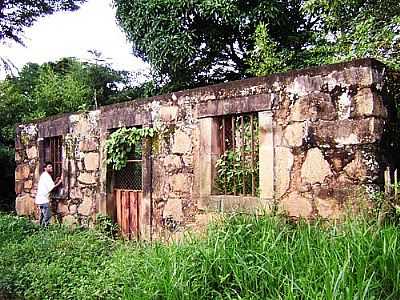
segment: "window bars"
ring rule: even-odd
[[[60,136],[54,136],[56,137],[52,137],[46,138],[44,140],[44,161],[51,161],[53,164],[53,178],[56,178],[61,176],[62,172],[62,137]]]
[[[258,193],[259,179],[259,163],[258,150],[259,146],[258,131],[258,119],[256,114],[244,114],[240,115],[229,115],[218,118],[219,126],[219,147],[221,155],[216,164],[216,179],[215,183],[218,194],[233,195],[247,195],[256,196]]]

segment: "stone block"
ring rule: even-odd
[[[163,214],[163,218],[171,217],[176,221],[180,222],[183,221],[183,216],[182,204],[182,200],[178,198],[170,198],[172,199],[168,199],[168,200],[164,207]]]
[[[70,214],[76,214],[78,212],[78,208],[77,205],[73,205],[75,204],[69,206],[69,210]]]
[[[32,146],[28,148],[27,147],[26,152],[28,159],[34,159],[38,157],[38,151],[36,146]]]
[[[350,120],[350,119],[335,121],[319,121],[313,126],[314,132],[314,138],[317,145],[323,146],[328,144],[349,145],[353,145],[370,143],[374,143],[380,140],[382,136],[384,127],[384,120],[373,118],[362,119]]]
[[[18,179],[15,183],[15,193],[18,195],[22,193],[24,188],[24,181],[19,181]]]
[[[258,113],[259,123],[259,165],[260,197],[267,198],[273,198],[274,194],[274,165],[273,128],[273,120],[272,113],[268,111]]]
[[[324,120],[334,120],[336,117],[336,109],[329,94],[323,93],[317,92],[319,93],[313,93],[304,97],[302,97],[296,101],[290,111],[289,121],[299,122],[309,120],[314,121],[319,119]]]
[[[321,88],[323,84],[322,77],[320,76],[311,77],[308,75],[304,75],[302,76],[298,76],[288,85],[286,90],[290,94],[295,95],[299,97],[302,97],[312,92],[321,90]]]
[[[78,212],[82,215],[88,216],[89,215],[92,213],[93,201],[93,200],[92,196],[88,195],[85,195],[82,202],[79,206],[78,208]]]
[[[23,180],[28,178],[30,174],[30,167],[27,165],[18,165],[16,168],[15,175],[15,179],[18,180]]]
[[[188,174],[178,173],[180,174],[173,175],[171,178],[171,187],[173,192],[181,192],[185,193],[186,192],[190,192],[191,186],[191,179]]]
[[[297,122],[287,126],[284,131],[283,140],[284,140],[283,144],[292,147],[299,147],[303,145],[303,142],[306,138],[308,133],[307,132],[308,127],[305,122]]]
[[[26,180],[24,183],[24,190],[29,190],[31,189],[33,185],[33,181],[31,180]]]
[[[319,183],[323,183],[326,177],[332,175],[332,172],[329,163],[325,160],[323,155],[320,149],[316,148],[313,148],[307,151],[306,158],[301,169],[301,177],[303,182],[312,184]]]
[[[190,135],[180,130],[175,131],[174,140],[172,147],[172,153],[179,154],[184,154],[190,152],[192,148],[192,141]]]
[[[20,153],[18,153],[20,152],[16,150],[15,153],[15,160],[16,162],[20,162],[22,159],[22,157]]]
[[[351,179],[357,181],[362,181],[366,180],[368,172],[368,167],[363,160],[360,152],[356,152],[355,158],[349,163],[345,166],[344,171],[348,176]]]
[[[300,194],[296,192],[292,192],[282,200],[278,203],[279,210],[286,212],[289,216],[298,217],[302,217],[306,218],[310,216],[311,216],[313,210],[312,207],[312,200],[309,198],[305,197]]]
[[[376,117],[387,118],[388,114],[387,109],[384,107],[382,98],[374,93],[370,88],[364,88],[359,90],[355,96],[353,96],[353,104],[351,116],[355,118],[364,117],[374,116]]]
[[[81,172],[78,177],[78,182],[85,185],[91,185],[96,183],[96,177],[91,173]]]
[[[275,150],[275,190],[275,197],[278,199],[286,193],[289,188],[291,180],[291,173],[293,166],[294,160],[294,156],[289,148],[281,147],[276,147]]]
[[[29,195],[27,194],[16,198],[16,211],[18,215],[22,215],[27,216],[33,215],[35,212],[35,208],[34,199]]]
[[[177,120],[178,114],[178,107],[176,106],[161,106],[160,109],[160,117],[161,121],[166,122],[172,122]]]
[[[90,137],[89,138],[85,138],[79,142],[79,150],[83,152],[96,151],[98,148],[99,144],[96,138]]]
[[[76,224],[78,224],[78,220],[72,215],[67,215],[62,218],[62,223],[68,226],[78,225]]]
[[[182,168],[183,166],[181,157],[176,155],[169,155],[164,158],[163,163],[164,167],[166,172],[171,173],[176,172]]]
[[[85,169],[88,171],[94,171],[98,169],[99,165],[99,154],[97,153],[86,153],[84,157],[84,161]]]
[[[271,199],[261,199],[257,197],[245,196],[234,196],[224,195],[222,196],[212,196],[212,198],[219,197],[221,202],[220,207],[220,211],[226,213],[239,213],[237,212],[253,214],[269,212],[271,211]]]

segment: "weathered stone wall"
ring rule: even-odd
[[[69,133],[64,136],[64,168],[66,176],[64,179],[65,196],[58,201],[58,207],[57,212],[61,222],[72,224],[88,225],[92,222],[97,210],[100,188],[100,166],[99,143],[99,111],[94,111],[87,113],[70,115],[68,119],[69,125]]]
[[[378,91],[382,85],[381,68],[375,68],[365,67],[352,67],[333,71],[323,75],[303,75],[295,78],[292,82],[275,84],[276,92],[280,94],[279,105],[273,108],[275,125],[275,198],[279,207],[291,216],[314,217],[337,217],[345,210],[359,205],[358,201],[367,199],[363,195],[375,189],[384,166],[383,151],[380,147],[388,112]]]
[[[54,222],[61,222],[71,224],[87,225],[92,221],[97,209],[99,194],[100,165],[99,156],[99,139],[98,110],[87,113],[66,115],[59,118],[51,118],[36,124],[19,125],[17,129],[16,148],[16,204],[16,210],[18,214],[38,217],[38,213],[34,204],[34,199],[36,195],[38,182],[43,166],[43,148],[44,139],[62,135],[62,149],[64,181],[62,187],[53,195],[52,208]]]
[[[20,204],[30,202],[23,197],[33,197],[34,193],[28,188],[37,181],[38,138],[59,134],[50,126],[56,122],[68,124],[63,132],[65,161],[64,168],[70,176],[69,196],[59,203],[58,212],[64,221],[86,224],[95,211],[114,215],[115,204],[107,190],[107,170],[104,148],[106,140],[111,130],[125,126],[152,126],[161,129],[159,135],[145,149],[143,198],[141,208],[141,236],[148,238],[162,236],[204,219],[204,214],[214,210],[257,210],[274,206],[292,216],[313,217],[337,217],[349,206],[354,208],[359,193],[375,189],[379,184],[383,168],[392,163],[386,159],[389,149],[382,147],[390,111],[390,100],[381,92],[384,82],[383,65],[373,60],[358,60],[352,62],[227,83],[103,107],[98,111],[38,123],[38,135],[33,134],[30,139],[18,147],[16,186],[18,191],[17,210],[22,214],[27,210]],[[212,196],[212,186],[215,175],[216,146],[218,139],[215,120],[221,115],[256,112],[260,122],[260,197],[219,197],[217,205]]]
[[[15,159],[16,163],[15,178],[16,208],[16,210],[19,214],[32,216],[36,216],[36,211],[34,203],[34,199],[37,189],[37,183],[40,171],[39,166],[38,135],[38,129],[36,125],[22,125],[17,128],[17,136],[15,144]]]

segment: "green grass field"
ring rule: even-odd
[[[113,240],[93,230],[71,230],[57,225],[43,231],[26,219],[7,215],[0,215],[0,291],[24,299],[324,299],[400,299],[400,231],[396,226],[388,224],[380,226],[372,221],[353,220],[344,224],[328,226],[321,224],[290,224],[276,217],[251,217],[237,216],[227,218],[224,224],[210,227],[207,238],[188,238],[182,243],[169,245],[155,244],[150,245],[129,243]]]

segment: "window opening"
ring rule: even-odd
[[[127,163],[125,167],[118,171],[115,171],[115,175],[114,188],[120,189],[133,190],[142,190],[142,147],[141,143],[137,143],[133,148],[128,157]]]
[[[44,140],[44,161],[51,161],[53,164],[53,179],[58,178],[56,177],[61,177],[62,173],[62,136],[54,136],[56,137],[52,137],[46,138]]]
[[[220,156],[216,164],[216,178],[214,183],[217,194],[222,195],[248,195],[255,196],[259,194],[259,164],[258,151],[259,147],[258,128],[258,119],[257,114],[243,114],[241,115],[231,115],[220,117],[218,120],[219,124],[218,129]]]

